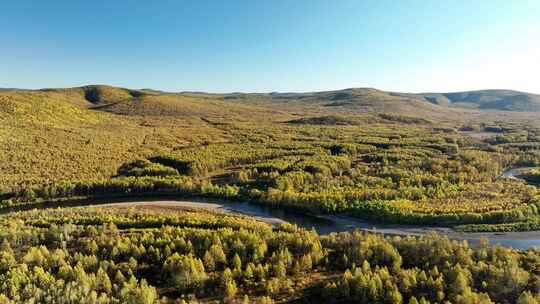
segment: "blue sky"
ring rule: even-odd
[[[374,87],[386,90],[414,92],[427,91],[454,91],[493,88],[505,88],[540,93],[540,2],[534,0],[504,1],[438,1],[434,0],[402,1],[319,0],[169,1],[54,0],[48,1],[17,0],[3,2],[0,12],[0,87],[42,88],[47,87],[65,87],[101,83],[134,88],[150,88],[174,91],[251,92],[328,90],[352,87]]]

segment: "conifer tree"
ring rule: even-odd
[[[112,284],[109,277],[105,271],[100,267],[97,272],[96,277],[97,289],[106,293],[111,293],[112,289]]]
[[[180,290],[196,288],[200,288],[204,283],[206,281],[207,277],[202,261],[190,255],[180,255],[176,253],[168,257],[163,267],[164,271],[169,274],[173,284]]]

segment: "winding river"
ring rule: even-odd
[[[521,179],[520,176],[528,171],[536,169],[540,169],[540,167],[515,167],[517,168],[513,168],[505,170],[501,175],[501,177],[510,178]]]
[[[131,202],[130,205],[146,205],[150,204],[192,207],[199,207],[232,213],[238,213],[251,216],[273,224],[284,222],[289,222],[308,229],[314,228],[320,234],[349,231],[356,229],[396,235],[423,235],[433,231],[457,240],[466,240],[473,245],[483,237],[487,238],[491,243],[521,249],[525,249],[540,246],[540,231],[514,232],[495,232],[491,233],[481,232],[476,233],[458,232],[450,228],[392,224],[373,223],[359,219],[340,215],[324,216],[312,216],[281,209],[275,209],[259,205],[247,203],[194,202],[178,201],[165,201],[161,200],[152,202]],[[519,178],[520,174],[535,167],[520,167],[506,170],[500,175],[504,178]],[[117,206],[121,204],[108,204],[105,206]]]
[[[115,207],[148,206],[160,206],[200,208],[221,212],[241,214],[254,217],[260,220],[273,224],[289,222],[308,229],[314,229],[320,234],[349,231],[358,229],[386,234],[399,235],[423,235],[433,231],[457,240],[466,240],[473,245],[483,237],[487,238],[492,245],[497,244],[518,249],[525,249],[540,246],[540,231],[481,233],[458,232],[450,228],[440,227],[372,223],[359,219],[341,215],[321,216],[314,216],[296,213],[292,211],[272,208],[246,202],[240,203],[177,200],[169,198],[155,198],[153,199],[108,199],[53,203],[42,205],[38,207],[32,205],[9,208],[0,211],[5,214],[10,212],[36,208],[48,208],[86,206]],[[526,167],[509,169],[503,172],[501,177],[510,178],[519,178],[519,173],[532,168]]]
[[[247,203],[200,202],[194,201],[179,201],[167,199],[169,200],[139,201],[131,201],[101,204],[102,207],[162,206],[200,208],[207,209],[219,212],[233,213],[247,215],[272,224],[277,224],[285,222],[293,223],[301,227],[309,229],[313,228],[320,234],[328,234],[334,232],[351,231],[357,229],[385,234],[400,235],[424,235],[432,231],[456,240],[466,240],[471,244],[475,244],[483,237],[487,238],[492,245],[496,244],[519,249],[526,249],[540,245],[540,231],[496,233],[476,233],[458,232],[450,228],[440,227],[372,223],[355,218],[335,215],[329,216],[312,216],[293,212],[288,210],[274,209],[259,205]]]

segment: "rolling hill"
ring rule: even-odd
[[[342,90],[317,92],[293,93],[245,94],[240,93],[222,94],[189,93],[191,97],[202,96],[221,99],[231,102],[242,103],[280,109],[291,112],[299,112],[303,115],[342,115],[375,114],[385,113],[435,119],[459,119],[464,116],[496,112],[503,116],[510,112],[535,113],[540,112],[540,95],[508,90],[485,90],[450,93],[422,93],[418,94],[390,92],[369,88],[352,88]]]
[[[540,95],[533,94],[509,90],[480,90],[478,91],[472,91],[449,93],[431,93],[417,94],[416,96],[422,98],[431,103],[440,105],[479,109],[484,110],[518,111],[525,112],[540,112]]]
[[[260,130],[280,126],[292,128],[330,126],[361,126],[369,124],[415,124],[430,128],[438,126],[463,126],[469,122],[495,124],[499,121],[526,121],[531,124],[537,124],[537,114],[540,110],[540,96],[513,91],[497,90],[451,93],[410,94],[387,92],[370,88],[360,88],[332,91],[301,93],[243,93],[215,94],[195,92],[170,93],[147,89],[135,90],[102,85],[90,85],[81,87],[34,90],[16,89],[0,89],[0,143],[2,147],[0,171],[7,172],[0,179],[0,185],[18,184],[28,180],[25,176],[40,177],[35,182],[53,180],[60,176],[73,178],[110,177],[122,164],[153,153],[178,147],[218,142],[227,142],[238,139],[238,134],[254,134],[254,126]]]
[[[299,93],[239,93],[217,94],[198,92],[188,92],[172,93],[149,89],[136,90],[102,85],[89,85],[81,87],[32,90],[8,89],[0,89],[2,93],[39,95],[57,100],[62,100],[82,108],[87,108],[125,115],[175,116],[186,117],[194,116],[242,119],[245,115],[286,119],[286,115],[300,116],[355,115],[387,113],[391,114],[436,119],[456,119],[468,114],[479,111],[524,112],[540,113],[540,95],[508,90],[487,90],[446,93],[406,93],[390,92],[369,88],[353,88],[341,90]]]

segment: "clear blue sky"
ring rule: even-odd
[[[0,87],[43,88],[102,83],[133,88],[153,88],[173,91],[190,90],[219,92],[236,91],[306,91],[361,87],[374,87],[387,90],[415,92],[422,91],[451,91],[492,88],[507,88],[540,93],[540,2],[536,0],[473,1],[427,0],[410,1],[310,0],[181,1],[59,0],[44,1],[16,0],[3,2],[0,9]]]

